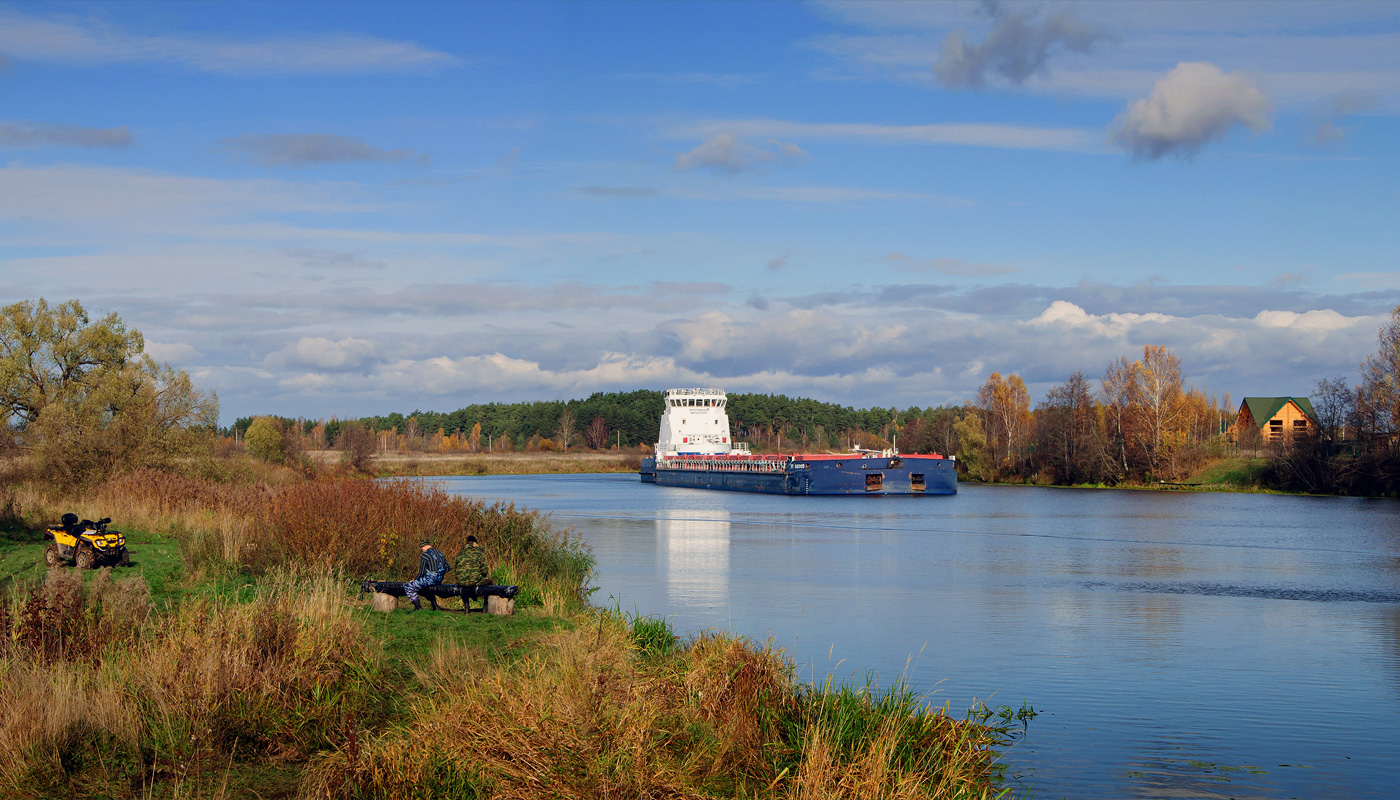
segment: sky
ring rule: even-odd
[[[992,372],[1021,374],[1036,401],[1077,370],[1096,381],[1111,361],[1162,344],[1180,359],[1188,383],[1221,397],[1308,395],[1318,379],[1355,376],[1400,295],[1400,2],[1161,2],[368,3],[0,3],[0,302],[79,299],[92,314],[116,313],[144,334],[148,351],[219,394],[225,424],[240,416],[347,417],[691,385],[795,395],[860,407],[962,404]]]

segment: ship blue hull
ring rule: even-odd
[[[654,457],[644,459],[639,472],[641,481],[669,486],[790,495],[950,495],[958,492],[954,462],[950,459],[914,456],[895,456],[875,458],[825,459],[809,461],[792,461],[779,470],[766,472],[727,471],[722,469],[657,467]]]

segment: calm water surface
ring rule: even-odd
[[[1389,500],[965,486],[953,497],[776,497],[644,485],[633,475],[450,477],[449,491],[538,509],[587,538],[598,559],[594,602],[670,618],[677,631],[720,629],[774,642],[788,651],[804,680],[875,678],[884,687],[900,676],[958,713],[976,698],[1019,707],[1023,699],[1042,712],[1006,757],[1012,773],[1039,798],[1400,798],[1400,505]]]

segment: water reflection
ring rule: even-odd
[[[728,512],[708,512],[713,518],[695,518],[687,512],[662,510],[655,523],[658,573],[666,582],[667,599],[674,606],[695,606],[712,607],[726,603],[729,595],[729,569],[730,525]]]
[[[969,486],[947,498],[785,498],[638,485],[634,476],[536,476],[463,479],[452,487],[485,499],[506,499],[549,512],[588,539],[598,560],[596,601],[671,619],[678,632],[720,628],[787,647],[803,680],[848,679],[871,669],[882,686],[899,676],[956,712],[975,696],[1017,706],[1025,698],[1043,713],[1005,760],[1041,797],[1110,798],[1134,797],[1391,798],[1400,743],[1400,506],[1394,503],[1255,495],[1166,494]]]

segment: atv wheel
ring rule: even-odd
[[[95,556],[92,546],[84,544],[79,546],[76,556],[75,563],[77,568],[86,570],[93,568],[95,561]]]
[[[124,549],[121,553],[119,560],[119,565],[123,567],[130,567],[130,552]]]
[[[44,553],[44,561],[47,567],[55,567],[63,564],[64,560],[59,554],[56,543],[49,543],[46,547]]]

